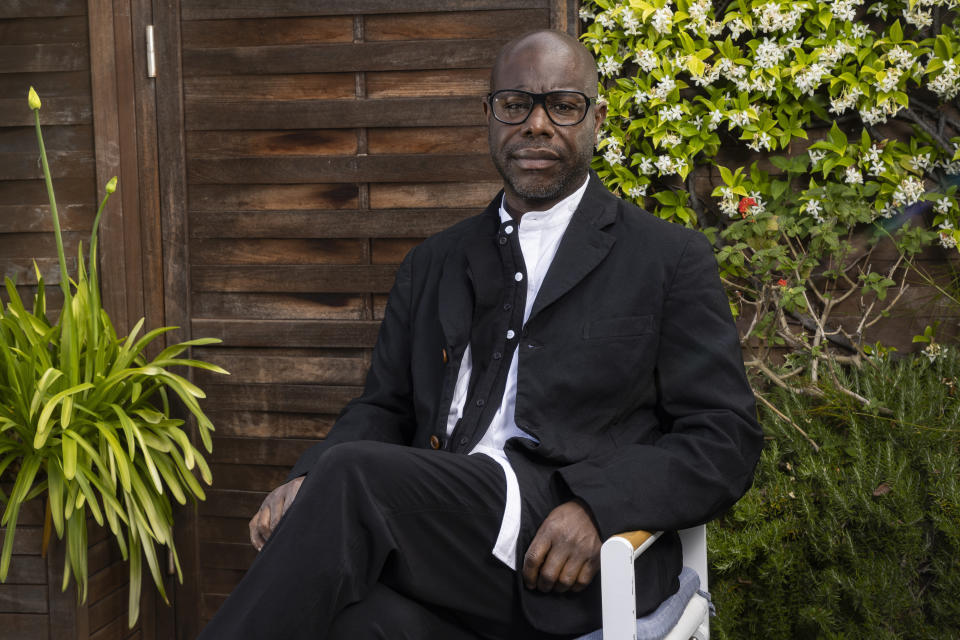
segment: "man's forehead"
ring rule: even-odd
[[[569,42],[549,37],[549,33],[534,35],[548,37],[532,37],[515,43],[502,53],[492,74],[492,89],[513,88],[541,91],[563,89],[584,91],[590,82],[592,59],[589,55],[572,48]],[[579,43],[574,43],[573,47],[580,47]]]

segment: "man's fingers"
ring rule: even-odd
[[[562,547],[552,546],[540,570],[536,586],[538,590],[545,593],[555,590],[558,592],[566,591],[566,588],[561,588],[559,581],[562,572],[566,564],[569,560],[569,553]]]
[[[592,558],[582,565],[573,585],[570,589],[575,592],[579,592],[588,587],[597,574],[599,569],[599,563]]]
[[[270,532],[275,529],[285,509],[283,491],[276,491],[268,496],[266,500],[266,505],[269,510],[269,514],[268,524]]]
[[[541,567],[546,558],[550,548],[550,544],[549,540],[538,532],[528,549],[524,557],[524,561],[522,570],[522,574],[525,586],[529,589],[533,589],[537,587]]]
[[[266,542],[271,532],[269,525],[270,510],[268,505],[264,504],[251,520],[250,525],[251,542],[255,547],[259,551]]]

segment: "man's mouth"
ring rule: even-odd
[[[517,167],[524,170],[541,170],[546,169],[554,165],[560,161],[560,156],[555,152],[549,149],[521,149],[511,154],[511,157]]]

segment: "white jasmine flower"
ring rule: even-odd
[[[808,213],[819,223],[823,223],[824,219],[822,216],[822,205],[820,201],[814,199],[806,202],[803,209]]]
[[[892,197],[892,203],[896,206],[906,206],[915,203],[920,199],[924,192],[924,186],[922,181],[911,176],[907,176],[897,187]]]
[[[661,108],[658,115],[662,122],[676,121],[681,119],[683,115],[680,105],[674,105],[672,106],[665,106]]]
[[[596,16],[596,14],[586,6],[584,6],[579,9],[579,17],[581,21],[588,21],[594,19]]]
[[[867,37],[871,33],[870,29],[868,25],[864,23],[857,23],[852,25],[852,34],[855,38],[862,39]]]
[[[826,151],[822,150],[814,149],[809,149],[808,154],[810,158],[811,163],[811,167],[814,168],[824,159],[826,155]]]
[[[951,207],[951,203],[949,198],[945,197],[938,200],[935,206],[937,213],[942,214],[947,214]],[[941,228],[947,228],[942,225],[950,223],[946,220],[945,223],[941,223]],[[952,228],[952,226],[948,228]]]
[[[883,76],[883,78],[873,84],[879,92],[885,92],[887,93],[895,91],[897,89],[902,72],[898,67],[891,67],[880,72]]]
[[[909,158],[908,161],[912,169],[919,172],[922,172],[928,169],[931,165],[931,154],[929,153],[914,156]]]
[[[673,12],[669,6],[665,6],[653,12],[651,19],[651,24],[658,33],[666,34],[670,32],[673,18]]]
[[[648,73],[659,67],[659,60],[656,54],[651,50],[644,48],[639,48],[636,53],[633,60],[642,70]]]
[[[645,184],[632,187],[628,190],[628,195],[632,198],[637,199],[645,196],[647,191],[648,185]]]
[[[863,180],[861,172],[854,166],[851,166],[846,169],[845,182],[848,184],[863,184]]]
[[[747,30],[745,23],[739,18],[737,18],[727,23],[727,27],[730,31],[733,39],[734,40],[738,39],[743,32]]]
[[[880,2],[873,5],[868,8],[867,12],[875,14],[883,20],[886,20],[889,11],[889,7],[886,2]]]
[[[641,158],[638,168],[643,175],[649,175],[654,173],[654,165],[653,160],[649,157],[645,156]]]
[[[625,158],[621,150],[616,147],[611,147],[606,149],[603,155],[605,161],[611,165],[620,165]]]
[[[604,12],[596,15],[596,22],[600,24],[604,29],[609,30],[613,29],[615,22],[612,16],[609,12]]]
[[[607,55],[603,59],[598,65],[598,69],[601,75],[607,77],[613,76],[619,72],[622,66],[622,63],[617,61],[613,56]]]
[[[641,24],[631,9],[625,9],[622,15],[622,22],[626,35],[639,35]]]

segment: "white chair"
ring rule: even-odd
[[[709,618],[711,605],[706,594],[708,586],[707,573],[706,528],[702,525],[678,532],[682,543],[684,571],[680,578],[680,591],[661,605],[653,614],[640,619],[636,617],[634,560],[655,542],[662,532],[635,531],[612,536],[603,544],[601,552],[601,575],[603,628],[580,638],[579,640],[633,640],[654,638],[665,640],[709,640]]]

